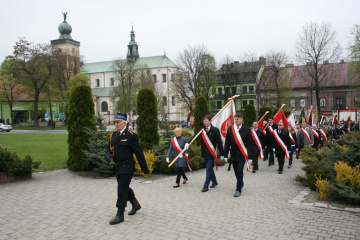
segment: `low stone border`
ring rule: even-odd
[[[5,172],[0,172],[0,183],[5,183],[12,182],[18,180],[30,178],[32,177],[32,174],[31,173],[27,175],[23,176],[14,176],[9,174]]]
[[[316,201],[313,203],[303,203],[303,200],[304,202],[306,196],[307,196],[311,193],[311,189],[308,187],[307,187],[297,195],[294,199],[288,200],[289,203],[297,205],[300,205],[312,207],[326,208],[336,210],[340,210],[357,213],[360,213],[360,208],[354,208],[344,207],[342,208],[333,206],[325,202],[320,202]]]

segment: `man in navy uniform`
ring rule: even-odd
[[[108,223],[111,225],[117,224],[124,221],[124,212],[128,200],[132,205],[132,209],[127,215],[134,215],[141,207],[135,196],[134,191],[129,187],[135,168],[135,161],[132,154],[135,154],[143,172],[148,175],[149,171],[141,146],[140,146],[137,134],[126,127],[127,123],[127,115],[125,114],[117,113],[114,119],[116,129],[111,133],[108,145],[106,149],[106,155],[105,157],[107,162],[114,161],[114,168],[113,170],[118,183],[118,196],[116,206],[118,209],[116,216]]]

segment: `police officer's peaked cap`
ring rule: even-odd
[[[122,120],[126,121],[127,119],[127,115],[126,114],[118,113],[117,113],[114,118],[114,121]]]

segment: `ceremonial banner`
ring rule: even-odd
[[[224,109],[223,110],[215,119],[211,121],[211,124],[215,127],[216,127],[220,130],[220,134],[223,145],[224,147],[227,132],[228,128],[234,124],[235,104],[233,99],[230,99],[231,103]]]
[[[313,123],[313,109],[311,105],[311,109],[308,116],[306,120],[306,122],[310,122],[310,125],[314,124]]]
[[[284,125],[284,129],[286,130],[288,125],[288,122],[286,117],[282,109],[279,110],[279,111],[273,119],[275,124],[278,124],[280,121],[281,119]]]
[[[291,114],[288,118],[287,120],[288,124],[292,126],[296,132],[297,130],[296,129],[296,125],[294,115],[292,112]]]

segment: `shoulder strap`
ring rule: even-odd
[[[110,150],[113,154],[114,152],[114,146],[111,145],[112,136],[114,132],[113,131],[110,135],[109,142],[110,140]]]

